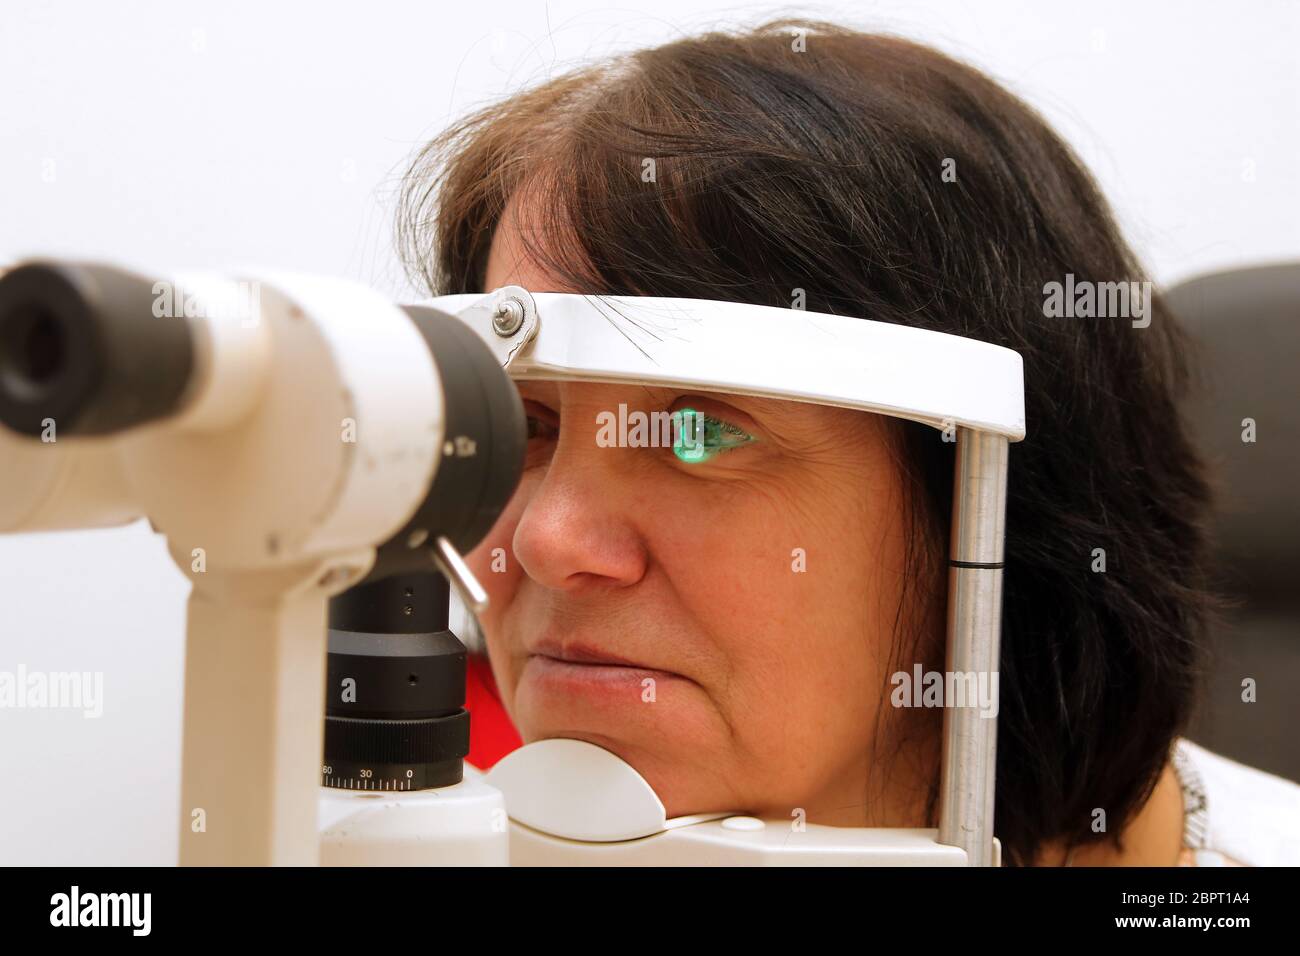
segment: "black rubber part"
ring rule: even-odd
[[[453,760],[460,762],[469,751],[469,713],[463,710],[448,717],[406,721],[379,721],[332,718],[325,724],[325,744],[326,764],[338,768],[348,765],[371,768],[386,766],[410,767],[425,764],[442,764]]]
[[[331,601],[327,667],[326,716],[394,720],[447,717],[464,706],[466,687],[466,649],[447,627],[448,583],[441,575],[430,573],[418,576],[396,576],[352,589]],[[341,692],[345,678],[353,682],[355,700],[345,701]],[[403,610],[412,607],[410,616]]]
[[[322,784],[339,789],[384,790],[419,790],[459,783],[463,775],[462,759],[468,755],[470,716],[465,707],[467,661],[465,648],[448,627],[449,582],[438,573],[426,572],[412,575],[394,575],[355,587],[330,601]]]
[[[195,366],[193,335],[185,317],[155,317],[153,281],[117,267],[69,262],[31,261],[0,277],[0,422],[22,435],[41,436],[47,419],[54,422],[57,435],[109,435],[177,412]]]
[[[330,600],[328,626],[336,630],[391,635],[432,633],[447,630],[449,620],[449,586],[447,580],[428,567],[423,573],[395,575],[381,581],[355,586]]]

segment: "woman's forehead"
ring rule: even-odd
[[[544,238],[548,231],[540,226],[544,214],[534,190],[520,189],[514,192],[508,201],[493,231],[484,278],[484,293],[506,285],[518,285],[532,292],[578,292],[585,291],[567,287],[529,253],[529,245],[534,249],[545,248]]]

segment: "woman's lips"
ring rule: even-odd
[[[536,652],[528,657],[521,678],[537,687],[573,694],[612,693],[618,695],[629,695],[629,699],[640,701],[648,679],[656,686],[668,682],[684,680],[679,674],[631,664],[613,663],[608,660],[586,661],[559,658]]]
[[[528,649],[531,655],[547,657],[558,661],[579,664],[607,665],[655,670],[640,663],[603,650],[593,646],[579,643],[569,642],[562,645],[554,641],[545,639]]]

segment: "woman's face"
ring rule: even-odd
[[[489,536],[467,557],[491,599],[480,621],[503,703],[525,742],[552,737],[579,738],[609,749],[640,771],[672,815],[729,810],[788,817],[801,807],[810,823],[920,825],[898,809],[864,808],[872,738],[890,676],[884,672],[898,614],[903,562],[902,486],[882,417],[828,406],[667,388],[609,384],[537,382],[519,384],[533,436],[521,485]],[[709,447],[732,443],[733,448],[685,461],[670,447],[605,447],[598,439],[600,414],[618,411],[652,413],[691,407],[715,420],[703,436]],[[523,256],[509,215],[495,234],[485,287],[516,284],[535,291],[565,291]]]

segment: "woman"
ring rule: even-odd
[[[1008,499],[995,830],[1008,864],[1150,864],[1272,862],[1271,845],[1296,838],[1300,787],[1230,763],[1184,741],[1213,600],[1206,583],[1207,479],[1176,412],[1185,376],[1183,338],[1157,295],[1122,318],[1059,318],[1046,299],[1052,283],[1144,281],[1089,173],[1035,113],[980,73],[915,43],[819,23],[776,21],[749,32],[692,37],[565,75],[470,116],[425,150],[406,181],[402,236],[410,263],[435,295],[489,290],[508,284],[549,291],[735,300],[898,322],[994,342],[1019,351],[1025,362],[1028,439],[1012,447]],[[519,490],[491,534],[470,557],[493,602],[481,621],[491,665],[487,683],[524,741],[557,736],[585,739],[617,753],[648,779],[671,816],[727,809],[842,826],[935,826],[941,710],[890,706],[895,674],[942,670],[952,444],[928,426],[828,406],[640,386],[534,381],[519,385],[530,419],[529,461]],[[598,416],[621,406],[653,413],[693,408],[707,417],[707,460],[695,463],[662,448],[607,448],[597,441]],[[1237,803],[1201,808],[1208,777],[1275,809],[1260,815]]]

